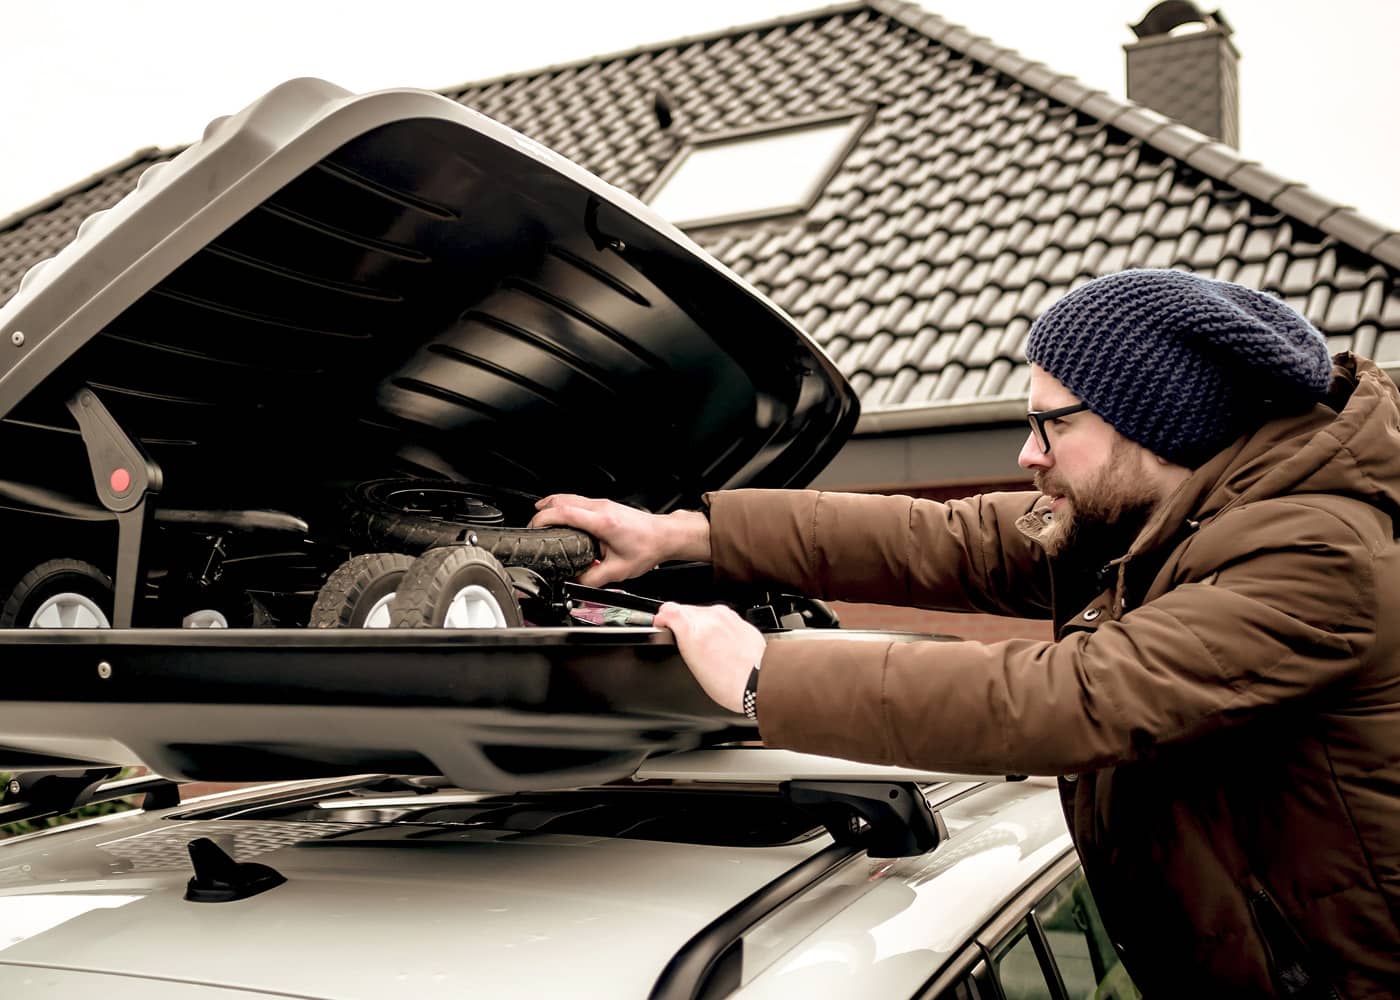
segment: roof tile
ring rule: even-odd
[[[1025,347],[1032,321],[1022,317],[1017,317],[1007,324],[998,342],[996,352],[997,356],[1008,358],[1019,361],[1025,359]]]
[[[1336,204],[1305,187],[1294,186],[1275,196],[1272,200],[1275,208],[1302,220],[1309,225],[1318,226],[1330,215],[1337,211]]]
[[[1244,162],[1237,150],[1219,142],[1208,142],[1195,148],[1184,156],[1185,162],[1206,174],[1219,177],[1226,177],[1231,170],[1235,169]]]
[[[1351,346],[1351,350],[1360,355],[1368,357],[1373,356],[1379,331],[1374,324],[1363,324],[1356,329]]]
[[[1395,269],[1400,270],[1400,233],[1393,232],[1388,237],[1371,247],[1369,252],[1378,259]]]
[[[1145,138],[1154,134],[1172,122],[1167,117],[1149,108],[1138,105],[1128,105],[1108,120],[1113,126],[1140,138]]]
[[[919,367],[925,371],[942,369],[952,356],[953,352],[953,347],[957,340],[957,334],[950,332],[944,332],[931,344],[927,353],[919,363]],[[912,355],[910,360],[916,360]]]
[[[979,394],[986,375],[986,369],[979,369],[965,370],[962,378],[953,386],[951,394],[953,399],[961,401],[968,401],[976,398]]]
[[[1252,163],[1244,163],[1229,174],[1227,181],[1247,195],[1269,202],[1295,184]]]
[[[1367,283],[1363,291],[1363,297],[1359,312],[1361,321],[1371,323],[1376,323],[1380,321],[1387,296],[1387,283],[1383,278],[1377,277]]]
[[[939,378],[931,394],[931,399],[935,401],[941,401],[953,398],[966,373],[965,367],[960,362],[952,361],[945,365],[940,373]]]
[[[906,401],[910,391],[916,383],[920,373],[911,368],[905,367],[896,372],[885,396],[885,405],[899,405]]]
[[[1400,299],[1392,292],[1385,297],[1380,319],[1382,325],[1388,329],[1400,329]]]
[[[1339,292],[1332,296],[1322,327],[1326,331],[1350,331],[1360,322],[1362,311],[1363,293],[1357,290]]]
[[[859,370],[867,370],[877,374],[888,374],[892,373],[879,370],[876,366],[894,343],[893,335],[887,332],[879,332],[864,345],[864,350],[859,354],[856,365]]]
[[[1022,362],[1014,366],[1001,387],[1001,394],[1011,396],[1025,396],[1028,392],[1030,376],[1030,364]]]

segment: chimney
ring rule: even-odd
[[[1190,0],[1164,0],[1152,8],[1138,24],[1129,25],[1139,40],[1126,46],[1127,97],[1238,149],[1239,141],[1238,52],[1229,38],[1233,31],[1220,11],[1205,14]]]

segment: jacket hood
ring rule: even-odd
[[[1186,520],[1202,520],[1241,504],[1297,493],[1326,493],[1352,496],[1374,505],[1400,523],[1400,395],[1391,379],[1368,359],[1346,353],[1336,356],[1327,398],[1305,414],[1275,419],[1231,445],[1197,469],[1166,502],[1129,551],[1130,556],[1156,547],[1175,535]]]

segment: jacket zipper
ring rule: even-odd
[[[1343,1000],[1335,987],[1318,979],[1310,967],[1306,946],[1285,919],[1282,912],[1267,892],[1261,888],[1249,892],[1248,901],[1276,983],[1281,988],[1283,997],[1299,1000]]]

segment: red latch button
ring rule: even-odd
[[[112,490],[115,494],[120,495],[125,493],[131,488],[131,476],[127,469],[121,468],[117,468],[111,473],[109,482]]]

